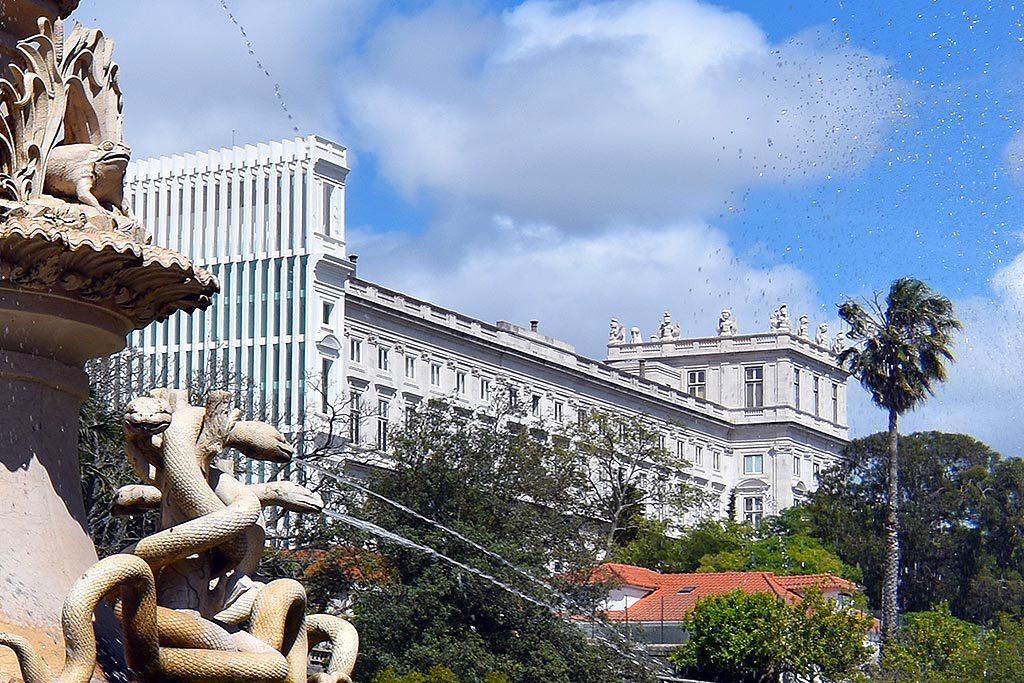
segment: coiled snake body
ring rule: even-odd
[[[189,404],[185,392],[161,388],[130,403],[125,418],[128,457],[144,484],[123,487],[114,498],[114,512],[129,513],[161,507],[161,530],[119,553],[97,562],[76,582],[65,600],[62,621],[67,653],[63,670],[53,674],[24,638],[0,633],[0,643],[15,651],[25,683],[88,683],[94,670],[97,648],[91,614],[105,596],[113,600],[123,628],[126,661],[139,680],[156,683],[301,683],[306,677],[309,646],[328,640],[332,655],[324,672],[309,677],[309,683],[349,683],[358,650],[358,634],[348,621],[329,615],[305,615],[305,591],[299,583],[283,578],[264,585],[247,578],[256,569],[263,546],[262,506],[275,504],[301,513],[322,509],[320,497],[286,480],[247,487],[211,463],[225,448],[232,447],[251,457],[284,462],[293,452],[279,432],[268,424],[240,421],[227,392],[211,392],[204,409]],[[235,630],[234,625],[245,623],[246,630]]]

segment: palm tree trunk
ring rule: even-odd
[[[882,615],[881,635],[883,647],[891,643],[896,635],[898,611],[898,594],[900,554],[899,537],[899,477],[898,454],[898,416],[895,411],[889,410],[888,447],[889,465],[885,526],[885,553],[883,583],[881,599]]]

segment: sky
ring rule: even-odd
[[[573,343],[585,355],[602,358],[611,316],[652,335],[665,309],[681,323],[684,336],[713,335],[721,308],[732,308],[743,333],[768,329],[768,314],[782,303],[838,331],[837,303],[886,291],[895,277],[917,276],[953,301],[963,325],[949,379],[925,405],[904,419],[904,428],[967,432],[1008,455],[1024,454],[1024,420],[1016,419],[1024,372],[1020,322],[1024,301],[1024,89],[1024,7],[1011,2],[741,1],[648,0],[591,2],[523,2],[324,0],[284,3],[268,0],[84,0],[72,17],[113,37],[125,102],[126,137],[137,158],[319,133],[348,147],[351,169],[346,186],[348,250],[359,255],[359,276],[486,320],[540,321],[541,331]],[[885,428],[885,415],[851,382],[849,420],[854,437]]]

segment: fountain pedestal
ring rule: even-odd
[[[82,367],[86,360],[121,350],[133,325],[128,318],[105,308],[65,296],[0,287],[0,531],[0,631],[14,631],[28,638],[52,667],[59,669],[64,659],[59,615],[63,598],[79,575],[97,559],[85,519],[77,455],[78,414],[81,403],[88,393],[88,382]],[[11,652],[0,652],[0,673],[17,675],[18,667]]]

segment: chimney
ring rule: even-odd
[[[530,320],[530,328],[532,332],[538,332],[539,320]]]

